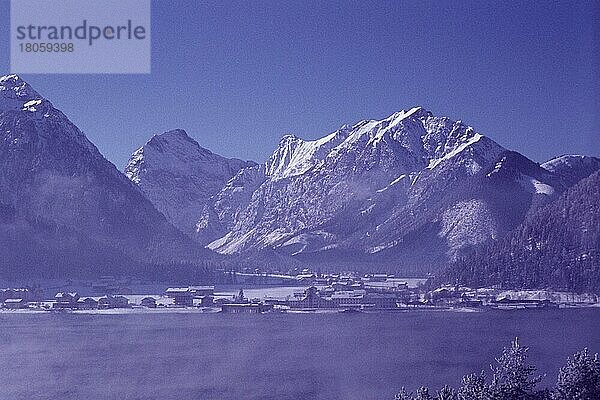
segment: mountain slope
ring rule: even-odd
[[[529,211],[551,200],[569,186],[562,176],[540,166],[517,153],[509,151],[461,122],[435,116],[423,108],[417,107],[407,111],[400,111],[382,120],[361,121],[353,126],[346,126],[318,140],[306,141],[292,135],[284,136],[267,163],[242,170],[213,198],[214,202],[198,225],[200,232],[212,240],[209,247],[223,254],[249,254],[265,250],[272,250],[311,262],[340,266],[348,263],[405,272],[434,270],[476,245],[502,236],[520,223]]]
[[[134,185],[100,154],[96,148],[74,124],[63,114],[16,75],[0,77],[0,203],[6,214],[0,226],[0,243],[6,256],[0,258],[0,270],[4,275],[55,274],[57,269],[66,274],[76,275],[84,271],[91,274],[103,274],[107,268],[112,272],[125,273],[136,264],[199,261],[210,252],[200,249],[170,225]],[[43,265],[46,257],[52,265]]]
[[[125,175],[139,187],[158,210],[162,212],[172,224],[193,238],[198,238],[196,234],[198,222],[210,197],[218,193],[235,174],[243,168],[256,165],[255,163],[222,157],[202,147],[182,130],[173,130],[153,137],[142,147],[133,153],[125,169]]]
[[[458,261],[442,274],[440,280],[475,286],[500,285],[507,288],[548,288],[598,292],[600,284],[600,171],[597,171],[569,189],[553,202],[535,211],[509,235],[497,242],[481,248],[472,254]]]
[[[572,186],[582,179],[587,177],[600,168],[600,158],[577,155],[564,155],[552,159],[542,164],[541,167],[558,175],[564,180],[567,185]]]

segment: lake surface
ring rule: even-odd
[[[490,311],[474,313],[429,311],[371,314],[285,314],[241,315],[186,313],[152,313],[115,315],[69,314],[0,313],[0,398],[5,399],[288,399],[391,399],[402,385],[413,390],[422,384],[437,388],[447,383],[457,387],[463,374],[489,369],[489,365],[511,339],[518,335],[521,343],[530,347],[530,359],[547,375],[544,381],[548,386],[554,383],[559,369],[569,355],[586,346],[594,352],[600,351],[600,308],[540,311]]]

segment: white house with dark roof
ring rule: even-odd
[[[23,299],[6,299],[4,302],[4,307],[8,309],[22,309],[27,308],[27,304],[25,300]]]
[[[78,293],[74,292],[70,293],[64,292],[60,292],[55,295],[55,301],[52,308],[64,309],[65,308],[77,308],[77,303],[80,297]]]
[[[193,306],[193,301],[195,293],[188,287],[183,288],[168,288],[165,292],[166,296],[173,298],[176,306],[189,307]]]

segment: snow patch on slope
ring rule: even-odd
[[[554,188],[551,186],[547,184],[541,182],[533,178],[532,177],[531,182],[535,188],[535,192],[539,194],[551,195],[554,194]]]
[[[319,139],[311,141],[306,141],[293,135],[287,135],[282,138],[277,149],[266,164],[266,174],[273,179],[281,179],[303,174],[314,167],[326,157],[330,150],[343,141],[351,128],[347,126],[342,126],[339,130]]]
[[[590,157],[582,155],[562,155],[564,156],[557,157],[550,160],[541,164],[540,166],[545,169],[551,172],[560,172],[563,168],[567,167],[571,167],[577,163],[592,163],[593,157]]]
[[[377,193],[381,193],[389,189],[400,182],[408,176],[406,174],[402,174],[396,178],[388,184],[389,185],[385,187],[376,191]]]
[[[0,110],[18,109],[22,109],[25,104],[33,100],[41,100],[44,98],[39,94],[28,84],[17,75],[13,75],[0,76]]]
[[[483,136],[477,133],[472,136],[473,137],[461,144],[457,147],[446,154],[443,157],[435,159],[431,159],[428,164],[427,169],[433,169],[441,163],[454,157],[464,151],[468,147],[479,141]]]
[[[553,187],[536,179],[532,177],[521,174],[520,178],[518,180],[519,184],[527,191],[531,193],[537,194],[541,194],[549,196],[554,194],[555,190]]]

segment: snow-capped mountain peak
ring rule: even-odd
[[[351,126],[347,125],[319,139],[306,141],[293,135],[285,135],[264,166],[244,170],[217,195],[212,209],[222,225],[220,230],[211,225],[210,232],[221,232],[221,236],[214,236],[208,247],[226,255],[270,249],[315,260],[356,260],[371,257],[395,263],[433,269],[432,265],[457,256],[466,248],[496,238],[522,221],[529,208],[551,200],[566,187],[556,176],[520,154],[509,151],[461,121],[435,115],[422,107],[414,107],[378,120],[363,120]],[[198,225],[199,231],[210,224]]]
[[[285,135],[280,141],[279,145],[266,164],[266,174],[273,179],[281,179],[302,174],[314,167],[324,159],[330,151],[345,140],[351,128],[344,124],[340,129],[320,139],[308,141],[301,139],[294,135]]]
[[[544,169],[562,177],[565,180],[567,185],[571,185],[588,176],[592,173],[600,168],[600,158],[582,155],[563,155],[552,159],[540,165]]]
[[[374,146],[387,139],[397,142],[408,149],[414,150],[420,153],[423,147],[422,136],[425,132],[418,129],[411,129],[411,125],[419,125],[422,129],[423,122],[433,114],[422,107],[412,107],[409,111],[401,110],[381,120],[363,120],[353,125],[345,124],[337,130],[322,138],[308,141],[293,135],[285,135],[280,141],[279,145],[266,164],[266,174],[273,179],[281,179],[300,175],[316,167],[324,161],[326,157],[336,157],[336,155],[363,143],[368,143]]]
[[[168,170],[172,173],[176,171],[184,174],[188,173],[211,176],[215,175],[230,174],[229,169],[240,170],[237,166],[245,163],[236,159],[229,159],[213,153],[209,150],[200,146],[198,142],[189,136],[184,129],[175,129],[163,133],[154,135],[146,144],[134,152],[125,170],[126,176],[135,182],[140,183],[148,166],[159,168],[163,170]],[[222,171],[224,167],[228,171]]]
[[[18,76],[13,74],[0,77],[0,111],[21,110],[32,112],[37,112],[41,111],[45,112],[52,107],[51,103],[34,90],[29,84]]]
[[[181,129],[173,129],[160,134],[156,134],[146,143],[157,148],[164,146],[170,146],[174,147],[177,146],[181,148],[187,148],[191,144],[193,148],[198,149],[202,152],[207,153],[212,153],[208,150],[203,148],[199,145],[197,141],[190,137],[185,130]]]
[[[57,142],[70,141],[75,141],[96,157],[102,157],[97,149],[77,127],[59,110],[54,107],[51,102],[44,98],[25,81],[17,75],[8,75],[0,77],[0,114],[3,114],[3,133],[9,147],[16,149],[35,142],[37,147],[52,146]],[[59,125],[62,129],[56,129]]]
[[[215,194],[241,169],[256,163],[223,157],[201,146],[182,129],[174,129],[154,136],[142,147],[133,153],[125,169],[125,175],[141,189],[155,206],[177,227],[186,234],[193,236],[197,222],[201,218],[204,207],[209,198]]]
[[[10,98],[25,102],[29,100],[38,99],[42,98],[28,83],[15,74],[2,76],[0,78],[0,95],[4,98]]]
[[[583,155],[568,154],[556,157],[541,164],[543,168],[548,170],[554,172],[560,169],[565,166],[572,166],[576,164],[580,164],[585,165],[592,164],[597,162],[598,158]]]
[[[352,126],[346,125],[334,132],[320,139],[307,141],[292,135],[285,135],[266,164],[266,174],[272,179],[281,179],[300,175],[312,170],[316,170],[325,163],[338,162],[342,167],[359,160],[371,166],[375,163],[404,169],[400,172],[412,172],[427,166],[432,169],[441,163],[467,150],[481,140],[485,142],[481,147],[490,153],[487,157],[492,157],[503,150],[500,146],[478,133],[472,128],[459,121],[453,121],[445,117],[437,117],[421,106],[397,112],[380,120],[363,120]]]

